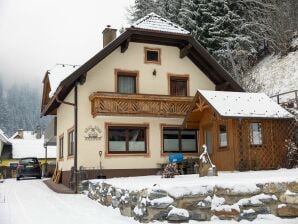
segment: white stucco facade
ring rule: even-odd
[[[132,116],[101,116],[93,117],[91,113],[91,103],[88,97],[93,93],[98,91],[109,92],[116,92],[115,69],[131,71],[138,71],[139,75],[138,80],[138,94],[146,94],[169,95],[169,74],[182,75],[187,75],[189,79],[189,96],[195,96],[197,89],[211,90],[215,90],[215,85],[188,57],[180,58],[179,56],[180,50],[176,47],[138,43],[131,42],[125,53],[121,53],[120,46],[103,60],[96,65],[87,73],[86,82],[82,85],[78,85],[78,166],[91,167],[99,167],[99,150],[103,150],[102,164],[104,169],[141,169],[154,168],[158,167],[158,163],[163,163],[167,157],[161,155],[161,146],[162,142],[161,129],[161,124],[181,125],[183,118],[136,117]],[[148,153],[145,155],[120,155],[106,156],[107,145],[106,142],[106,123],[113,124],[135,124],[139,125],[143,124],[147,126],[147,141]],[[73,158],[67,158],[67,136],[68,130],[74,126],[74,111],[72,106],[61,104],[57,110],[57,137],[64,135],[64,154],[63,158],[59,160],[59,167],[64,171],[69,170],[73,164]],[[148,64],[144,63],[144,47],[157,48],[161,48],[161,64]],[[97,141],[85,141],[85,129],[90,125],[99,127],[101,131],[101,139]],[[74,102],[74,91],[72,90],[64,101],[70,102]],[[156,70],[156,75],[152,75],[154,70]],[[59,153],[59,144],[57,148],[57,153]]]

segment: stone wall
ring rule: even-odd
[[[97,201],[103,205],[115,208],[119,208],[122,215],[132,217],[142,222],[148,222],[154,220],[167,220],[171,222],[179,222],[191,220],[205,221],[217,218],[227,220],[253,220],[260,214],[272,214],[284,218],[298,217],[298,182],[280,183],[274,183],[258,184],[255,189],[252,189],[247,192],[240,192],[233,189],[216,186],[212,187],[207,187],[202,193],[194,195],[171,195],[167,192],[159,189],[146,189],[135,192],[117,188],[103,182],[99,183],[94,183],[86,181],[84,184],[88,190],[88,196],[92,199]]]

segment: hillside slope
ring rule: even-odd
[[[295,52],[290,52],[287,56],[281,57],[278,55],[272,55],[265,58],[250,71],[250,75],[255,79],[255,81],[261,85],[261,91],[264,92],[270,96],[279,93],[287,92],[293,90],[298,90],[298,51]]]

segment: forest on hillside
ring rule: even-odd
[[[9,89],[4,89],[3,82],[0,75],[0,129],[2,129],[6,135],[10,136],[19,129],[22,129],[30,131],[34,131],[39,126],[43,131],[48,123],[49,118],[40,118],[41,90],[33,85],[23,84],[15,84],[8,88]]]
[[[146,15],[153,12],[181,26],[189,31],[246,90],[255,91],[259,91],[258,84],[252,79],[247,79],[247,71],[267,55],[272,54],[279,54],[284,57],[291,49],[291,41],[298,36],[298,0],[135,0],[135,4],[128,9],[128,16],[132,23]]]

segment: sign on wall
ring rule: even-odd
[[[95,126],[90,125],[90,126],[86,127],[84,132],[85,136],[85,140],[88,141],[97,141],[101,140],[102,136],[101,135],[102,132],[99,127],[95,125]]]

